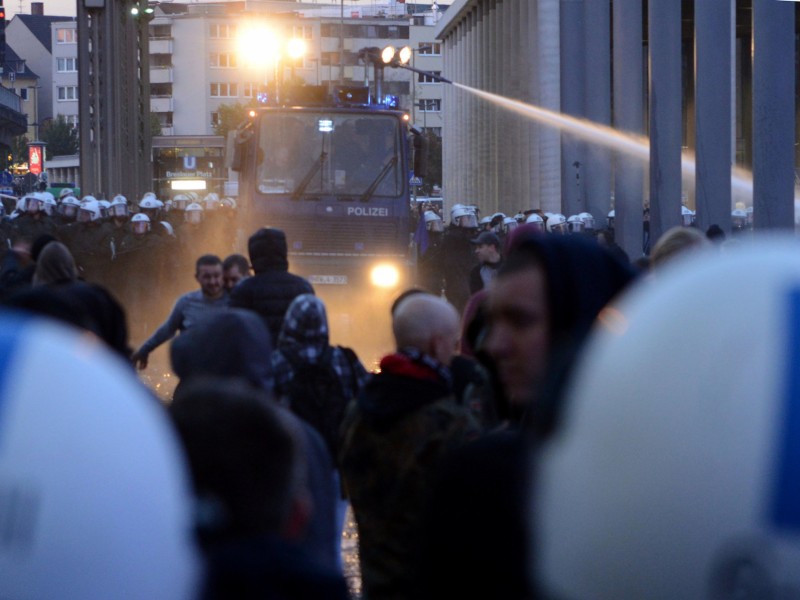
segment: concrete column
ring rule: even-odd
[[[769,0],[753,0],[753,169],[754,227],[758,229],[794,229],[794,158],[796,53],[794,28],[796,5],[792,2],[777,2]]]
[[[711,224],[717,224],[729,233],[731,222],[731,121],[732,107],[730,102],[732,85],[731,74],[733,29],[732,29],[733,0],[696,0],[694,9],[696,61],[695,79],[696,161],[695,196],[698,226],[705,232]]]
[[[496,209],[507,214],[513,211],[521,191],[520,180],[522,174],[519,165],[520,151],[518,134],[523,120],[520,116],[504,110],[500,140],[506,139],[508,143],[500,145],[503,165],[507,165],[508,176],[499,178],[499,191],[496,201]],[[515,18],[519,3],[508,0],[503,0],[500,5],[501,11],[502,35],[504,60],[501,72],[501,94],[506,97],[519,99],[518,86],[522,65],[518,50],[518,39],[514,34]]]
[[[449,210],[459,192],[454,174],[454,166],[459,164],[460,152],[458,137],[461,127],[460,115],[461,111],[460,95],[453,86],[446,86],[443,95],[443,131],[442,158],[443,174],[442,189],[444,200],[444,210],[443,219],[447,222],[449,218]],[[445,73],[455,81],[459,81],[460,74],[458,68],[459,59],[458,55],[459,51],[455,42],[458,35],[457,31],[446,37],[443,43],[443,61]]]
[[[533,104],[536,100],[535,91],[536,87],[535,80],[538,74],[535,68],[536,54],[532,33],[537,30],[531,26],[532,17],[536,12],[536,5],[530,2],[520,2],[516,30],[514,34],[519,39],[520,61],[521,72],[519,79],[520,86],[519,91],[520,99]],[[539,162],[536,154],[533,150],[534,123],[530,120],[520,124],[520,163],[519,178],[522,183],[522,190],[517,200],[518,208],[524,210],[534,207],[534,199],[538,197],[537,185],[538,181]]]
[[[556,111],[561,111],[561,57],[560,53],[561,39],[560,21],[561,9],[559,0],[537,0],[536,28],[530,30],[536,32],[537,60],[537,103],[545,109]],[[539,164],[538,205],[542,210],[554,212],[560,209],[562,194],[561,132],[554,128],[537,125],[535,129],[537,133],[537,149]]]
[[[496,105],[487,103],[488,115],[487,125],[489,130],[487,139],[489,150],[489,161],[484,172],[484,192],[479,201],[481,205],[487,207],[486,212],[493,206],[497,206],[497,183],[499,162],[499,141],[497,133],[497,123],[499,110]],[[487,70],[487,85],[485,89],[496,94],[498,89],[498,71],[500,67],[496,57],[498,36],[497,31],[497,0],[484,0],[487,9],[486,18],[486,34],[484,41],[486,48],[491,50],[490,66]]]
[[[610,16],[611,8],[609,0],[592,0],[584,4],[586,45],[585,72],[585,117],[593,122],[608,126],[611,124],[611,31]],[[586,167],[582,170],[585,176],[583,181],[584,187],[583,204],[570,209],[570,214],[586,211],[596,215],[601,212],[608,206],[611,187],[611,152],[605,147],[598,145],[586,145]]]
[[[562,0],[561,5],[561,111],[572,116],[580,118],[584,117],[585,79],[584,45],[585,39],[584,14],[584,0]],[[585,162],[583,144],[576,137],[564,135],[562,139],[562,195],[560,212],[569,213],[572,207],[583,206]],[[580,179],[576,178],[579,169]]]
[[[476,59],[479,55],[479,48],[476,38],[478,27],[476,9],[473,9],[466,17],[461,26],[463,30],[463,40],[461,54],[463,59],[462,72],[462,81],[472,87],[476,86],[477,78]],[[475,192],[475,170],[481,168],[479,159],[476,155],[476,143],[479,133],[475,127],[469,126],[464,128],[464,160],[460,165],[469,175],[463,178],[461,185],[462,192],[457,202],[462,203],[469,203]],[[461,122],[471,124],[475,121],[475,99],[472,95],[462,93],[465,120]]]
[[[477,167],[479,175],[477,184],[475,188],[477,202],[484,203],[491,190],[491,161],[490,130],[492,106],[483,100],[472,97],[476,108],[475,117],[477,137],[475,150],[478,154],[479,160]],[[487,1],[479,2],[478,11],[479,19],[476,34],[476,42],[481,46],[481,59],[479,69],[478,87],[482,90],[489,91],[491,86],[490,74],[493,68],[494,53],[491,44],[491,30],[489,20],[489,5]]]
[[[681,0],[649,0],[649,20],[648,25],[650,72],[649,90],[650,172],[650,244],[651,248],[663,233],[670,228],[680,224],[681,191],[681,133],[682,129],[681,106],[682,93],[681,82]]]
[[[640,0],[614,0],[613,7],[614,121],[615,128],[631,134],[641,135],[644,129],[642,4]],[[616,167],[614,184],[615,196],[615,240],[626,252],[633,261],[642,255],[642,217],[644,177],[644,165],[639,159],[619,153],[615,158]],[[611,206],[607,205],[596,214],[592,213],[598,226],[604,226]]]

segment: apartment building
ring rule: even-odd
[[[75,20],[59,21],[53,23],[51,29],[53,99],[52,114],[54,118],[61,116],[74,127],[78,126],[79,105],[78,84],[78,61],[77,24]]]
[[[151,113],[157,114],[164,136],[211,135],[222,104],[248,103],[255,97],[259,87],[279,79],[285,83],[293,77],[310,85],[360,85],[373,78],[372,69],[359,60],[359,51],[366,47],[411,46],[414,52],[412,65],[419,69],[442,72],[441,45],[433,39],[436,11],[414,15],[388,15],[377,7],[359,7],[343,19],[307,4],[299,10],[288,3],[274,3],[268,11],[252,12],[244,2],[193,4],[159,4],[150,26]],[[409,70],[387,68],[384,72],[383,93],[399,96],[400,106],[411,112],[413,123],[442,134],[442,84]],[[302,38],[308,48],[304,57],[295,61],[283,60],[275,66],[253,68],[239,50],[239,35],[244,28],[256,22],[267,25],[286,39]]]

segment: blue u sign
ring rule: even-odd
[[[183,163],[184,169],[189,170],[195,170],[197,161],[196,156],[191,156],[187,155],[183,157]]]

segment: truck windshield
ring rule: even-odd
[[[276,113],[264,113],[261,121],[259,139],[258,192],[265,194],[292,195],[296,197],[315,195],[355,196],[365,199],[384,196],[397,197],[403,192],[403,186],[399,121],[392,116],[363,114],[297,113]]]

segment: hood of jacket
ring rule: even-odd
[[[273,270],[288,270],[287,245],[285,234],[282,230],[271,228],[261,228],[248,239],[248,250],[251,264],[255,273]]]
[[[244,309],[229,308],[201,321],[177,337],[171,344],[170,355],[173,371],[183,381],[194,376],[210,376],[240,378],[271,392],[273,388],[273,373],[270,358],[272,348],[269,333],[262,319],[254,312]]]
[[[324,353],[329,345],[329,334],[326,310],[323,302],[313,294],[302,294],[294,299],[287,310],[281,331],[278,337],[277,348],[287,357],[297,357],[302,362],[313,362]]]

